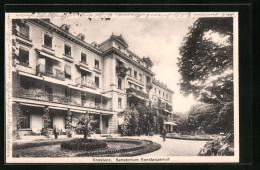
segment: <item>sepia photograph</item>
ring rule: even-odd
[[[5,13],[5,36],[5,87],[6,98],[5,129],[5,149],[6,163],[143,163],[200,163],[209,162],[214,163],[239,162],[238,57],[238,12],[232,12],[127,12],[116,12],[106,13],[90,12],[88,13]]]

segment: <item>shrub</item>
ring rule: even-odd
[[[78,139],[70,140],[72,141],[65,142],[61,144],[61,148],[71,150],[80,150],[84,151],[96,149],[99,149],[107,147],[107,144],[105,142],[97,140],[90,139],[86,140],[79,138]]]
[[[101,129],[100,128],[96,128],[95,131],[96,134],[101,134]]]

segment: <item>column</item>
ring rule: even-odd
[[[102,123],[102,115],[100,113],[100,125],[101,135],[102,133],[102,128],[103,130]]]

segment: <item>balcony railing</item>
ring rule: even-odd
[[[127,74],[128,68],[123,64],[118,64],[116,67],[116,74],[122,77],[125,77]]]
[[[98,104],[92,103],[87,103],[83,100],[81,100],[77,101],[68,97],[57,95],[50,94],[43,92],[37,92],[35,91],[22,88],[16,88],[13,92],[13,96],[16,97],[30,99],[38,100],[43,101],[58,103],[63,104],[68,104],[76,106],[91,108],[95,109],[104,110],[112,110],[112,108],[109,108],[108,105],[104,104],[96,103]]]
[[[127,90],[126,88],[126,93],[134,93],[139,96],[147,99],[149,98],[149,95],[148,94],[141,91],[137,90],[133,88],[128,88]]]
[[[151,90],[153,88],[153,84],[150,82],[148,82],[146,86],[147,88],[147,89]]]
[[[91,88],[93,89],[97,89],[97,86],[93,80],[90,80],[86,78],[85,78],[80,77],[76,79],[76,85],[79,85]]]
[[[36,70],[37,74],[39,73],[46,76],[54,78],[61,80],[65,80],[65,76],[64,71],[51,67],[41,64],[39,64],[38,66],[37,64]]]
[[[166,104],[166,109],[170,111],[172,111],[172,106],[167,103]]]
[[[112,110],[112,108],[107,107],[107,105],[106,104],[96,103],[88,103],[84,101],[82,101],[82,106],[86,107],[91,108],[102,110]]]
[[[13,93],[13,96],[16,97],[26,98],[40,100],[44,101],[48,101],[57,103],[68,104],[70,102],[70,98],[68,97],[56,95],[50,94],[43,92],[39,92],[31,90],[20,88],[16,88]]]
[[[29,61],[25,62],[23,62],[19,61],[17,64],[22,66],[29,67]]]

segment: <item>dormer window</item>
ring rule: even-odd
[[[137,61],[140,65],[140,61],[138,60]]]
[[[84,41],[85,40],[85,36],[81,35],[80,38],[80,39]]]
[[[80,32],[77,36],[77,38],[82,39],[80,40],[85,41],[85,35],[81,33]]]
[[[118,49],[121,50],[121,48],[122,47],[118,46]]]
[[[129,58],[132,59],[132,55],[129,55]]]
[[[61,28],[66,31],[68,32],[69,30],[69,26],[66,24],[62,24]]]

